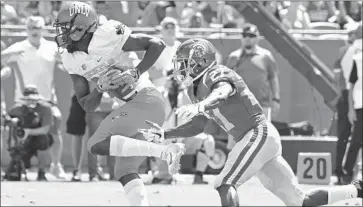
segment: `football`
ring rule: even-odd
[[[133,79],[130,75],[129,84],[125,84],[121,85],[117,88],[116,89],[112,89],[108,90],[108,92],[110,95],[122,100],[124,100],[127,95],[135,89],[137,82],[137,80],[133,80]],[[125,70],[124,68],[118,68],[114,67],[111,69],[106,73],[111,74],[112,74],[112,71],[117,70],[118,70],[122,72],[126,71]],[[133,75],[132,72],[131,75]]]
[[[137,82],[137,80],[133,77],[137,75],[132,73],[135,72],[132,70],[131,69],[129,74],[125,74],[122,79],[128,83],[117,86],[119,87],[115,89],[111,89],[107,90],[110,96],[115,97],[121,100],[124,100],[126,96],[132,92],[136,86]],[[109,68],[109,70],[102,76],[111,76],[115,74],[116,72],[119,73],[118,71],[123,72],[127,70],[127,69],[113,66]],[[98,82],[98,78],[94,78],[92,81],[96,83]]]
[[[108,93],[111,95],[109,96],[115,97],[121,100],[124,100],[124,97],[134,90],[134,89],[136,85],[136,83],[129,85],[121,85],[117,88],[116,89],[112,89],[108,90]]]

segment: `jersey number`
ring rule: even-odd
[[[212,110],[215,117],[217,118],[216,122],[219,123],[219,121],[222,126],[223,124],[223,128],[224,128],[228,131],[229,131],[235,127],[231,122],[229,122],[227,118],[222,114],[218,108]]]

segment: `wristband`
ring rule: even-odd
[[[198,112],[200,113],[204,113],[205,111],[205,106],[201,104],[198,104]]]

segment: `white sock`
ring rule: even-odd
[[[356,198],[358,194],[357,189],[354,185],[347,185],[343,186],[338,186],[326,189],[328,190],[328,204],[334,203],[339,201],[354,198]]]
[[[167,146],[165,145],[157,144],[150,142],[134,139],[119,135],[113,135],[115,136],[111,136],[110,143],[110,149],[109,151],[111,156],[123,157],[140,156],[154,157],[158,157],[160,158],[162,153]]]
[[[140,179],[134,179],[130,181],[124,186],[124,188],[125,192],[131,206],[149,206],[149,204],[147,194],[143,181]]]

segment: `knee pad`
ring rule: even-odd
[[[212,136],[208,134],[207,133],[207,138],[204,139],[202,143],[202,145],[200,151],[200,152],[204,152],[208,157],[212,157],[214,155],[215,151],[215,142],[213,136]]]

